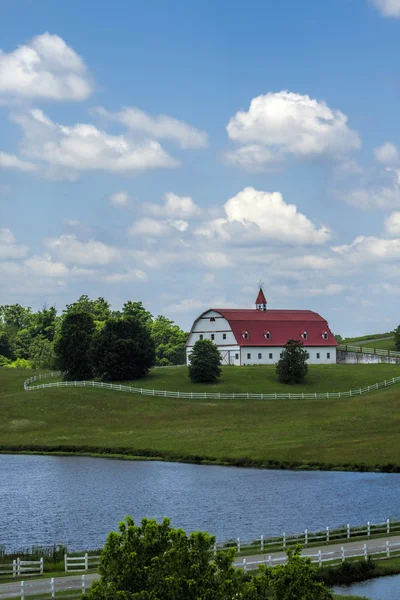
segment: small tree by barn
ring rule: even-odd
[[[302,342],[297,340],[288,340],[283,351],[282,352],[281,357],[276,366],[276,370],[277,376],[280,382],[289,384],[302,383],[308,371],[308,365],[306,361],[309,357],[308,353],[304,348]]]
[[[192,381],[197,382],[213,382],[217,381],[221,374],[221,356],[217,346],[210,340],[198,340],[194,345],[192,352],[190,355],[189,376]]]

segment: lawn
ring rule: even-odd
[[[61,451],[118,454],[196,461],[207,460],[230,464],[245,464],[259,466],[301,466],[313,464],[322,468],[363,468],[391,470],[400,468],[400,445],[397,440],[400,424],[400,387],[395,386],[386,390],[346,400],[213,400],[184,400],[144,396],[115,391],[81,388],[51,389],[26,392],[21,388],[28,371],[0,368],[0,447],[2,451],[12,450]],[[345,380],[344,389],[354,385],[362,374],[362,382],[373,382],[398,373],[399,369],[394,365],[337,365]],[[224,372],[224,385],[228,386],[228,377],[237,378],[236,386],[229,387],[232,391],[250,383],[253,390],[266,367],[227,368]],[[170,381],[169,389],[183,389],[185,382],[183,373],[173,369],[156,371],[146,382],[149,386]],[[328,378],[324,367],[316,367],[322,372],[318,387],[332,388],[332,378]]]

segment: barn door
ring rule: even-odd
[[[221,361],[223,365],[229,365],[230,363],[230,355],[229,350],[223,351],[221,351]]]

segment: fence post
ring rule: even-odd
[[[391,533],[390,532],[390,521],[391,520],[387,519],[387,534]]]
[[[17,573],[16,562],[15,558],[13,561],[13,577],[15,578]]]
[[[345,559],[345,553],[344,548],[345,547],[341,546],[341,559],[343,563]]]
[[[237,541],[237,551],[239,555],[240,553],[240,539],[238,536]]]
[[[309,545],[308,544],[308,531],[309,530],[305,529],[305,546]]]
[[[246,560],[244,557],[243,562],[243,569],[245,573],[247,570]]]
[[[20,559],[18,556],[17,561],[17,575],[18,577],[22,574],[21,573]]]
[[[367,546],[365,543],[363,548],[364,550],[364,557],[367,562],[368,557],[367,550]]]
[[[265,551],[264,550],[264,537],[265,536],[261,535],[261,552]]]
[[[88,554],[86,551],[85,556],[85,570],[87,571],[89,567],[88,566]]]
[[[319,567],[323,566],[322,565],[322,553],[320,549],[318,553],[318,557]]]
[[[283,536],[283,548],[285,551],[286,547],[286,535],[284,531]]]
[[[268,557],[268,566],[271,567],[272,565],[272,558],[270,554]]]
[[[217,552],[217,544],[215,541],[214,546],[214,556],[216,556]]]
[[[85,594],[86,592],[86,578],[85,574],[83,575],[82,576],[82,594]]]
[[[351,525],[347,524],[347,539],[349,540],[351,535],[350,526]]]
[[[66,574],[68,571],[67,555],[68,554],[64,554],[64,558],[65,572]]]
[[[368,521],[367,526],[367,533],[369,539],[370,536],[370,521]]]
[[[329,527],[326,527],[326,542],[329,543]]]
[[[386,541],[386,554],[387,558],[390,558],[390,545],[389,541]]]
[[[21,589],[20,587],[21,595],[21,600],[24,600],[25,598],[24,581],[21,581]]]
[[[55,591],[54,578],[51,578],[50,583],[51,597],[54,598],[55,596]]]
[[[44,565],[44,560],[42,556],[40,559],[40,574],[43,575]]]

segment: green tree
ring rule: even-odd
[[[9,327],[14,329],[16,331],[20,329],[28,327],[30,324],[32,316],[31,308],[29,307],[25,308],[18,304],[12,305],[6,305],[0,306],[0,321]]]
[[[108,536],[101,558],[99,570],[101,577],[100,581],[93,582],[90,591],[82,598],[89,600],[231,600],[240,586],[241,573],[232,566],[234,551],[219,552],[214,557],[213,548],[216,538],[200,531],[189,536],[181,529],[173,529],[166,518],[160,525],[154,520],[143,519],[140,526],[136,526],[132,518],[128,517],[119,526],[119,532],[111,532]]]
[[[25,328],[19,330],[15,335],[13,342],[13,349],[15,357],[17,358],[30,359],[30,346],[32,343],[32,336],[29,329]]]
[[[340,344],[343,342],[343,337],[341,335],[337,334],[334,335],[336,336],[334,336],[337,342]]]
[[[111,316],[111,312],[110,305],[103,297],[100,297],[96,300],[92,300],[86,295],[81,295],[77,302],[66,306],[64,313],[67,313],[72,310],[73,311],[77,310],[82,311],[88,312],[92,316],[95,321],[105,321]]]
[[[185,347],[187,335],[182,329],[171,320],[163,316],[159,315],[152,323],[152,337],[155,343],[156,351],[156,365],[161,366],[175,365],[184,364],[186,359],[186,349]]]
[[[9,338],[8,334],[4,331],[0,331],[0,355],[3,356],[8,359],[12,359],[13,357],[13,352],[11,344]]]
[[[33,313],[29,330],[31,333],[32,337],[41,336],[45,338],[51,342],[54,338],[56,329],[57,321],[60,319],[57,316],[57,311],[54,306],[50,307],[44,306],[43,309],[35,313]]]
[[[122,315],[120,313],[116,313],[115,316],[132,317],[148,328],[152,328],[152,322],[153,318],[151,313],[144,308],[142,302],[127,301],[123,306]]]
[[[394,331],[394,341],[395,349],[398,351],[400,351],[400,324]]]
[[[155,347],[148,328],[144,323],[134,317],[126,317],[124,318],[110,318],[101,330],[97,331],[93,339],[91,353],[95,374],[110,380],[126,380],[139,378],[148,374],[149,370],[155,364]]]
[[[302,342],[297,340],[288,340],[281,354],[281,357],[276,366],[276,371],[278,379],[282,383],[294,384],[303,382],[308,370],[307,360],[309,356],[308,352],[304,349]]]
[[[31,362],[33,368],[53,368],[55,365],[55,361],[54,344],[42,335],[37,335],[33,340],[29,348],[29,353]]]
[[[287,549],[287,562],[283,565],[277,565],[271,570],[270,581],[270,586],[273,593],[272,597],[277,600],[333,600],[333,595],[325,585],[317,579],[317,567],[313,566],[310,558],[301,557],[301,546]]]
[[[90,348],[95,327],[93,317],[90,313],[76,308],[68,311],[64,316],[55,342],[54,349],[56,357],[56,363],[58,367],[63,373],[66,380],[82,380],[92,376],[92,368],[90,360]]]
[[[217,346],[210,340],[198,340],[194,345],[190,355],[189,374],[190,379],[195,382],[213,382],[217,381],[221,374],[221,356]]]

